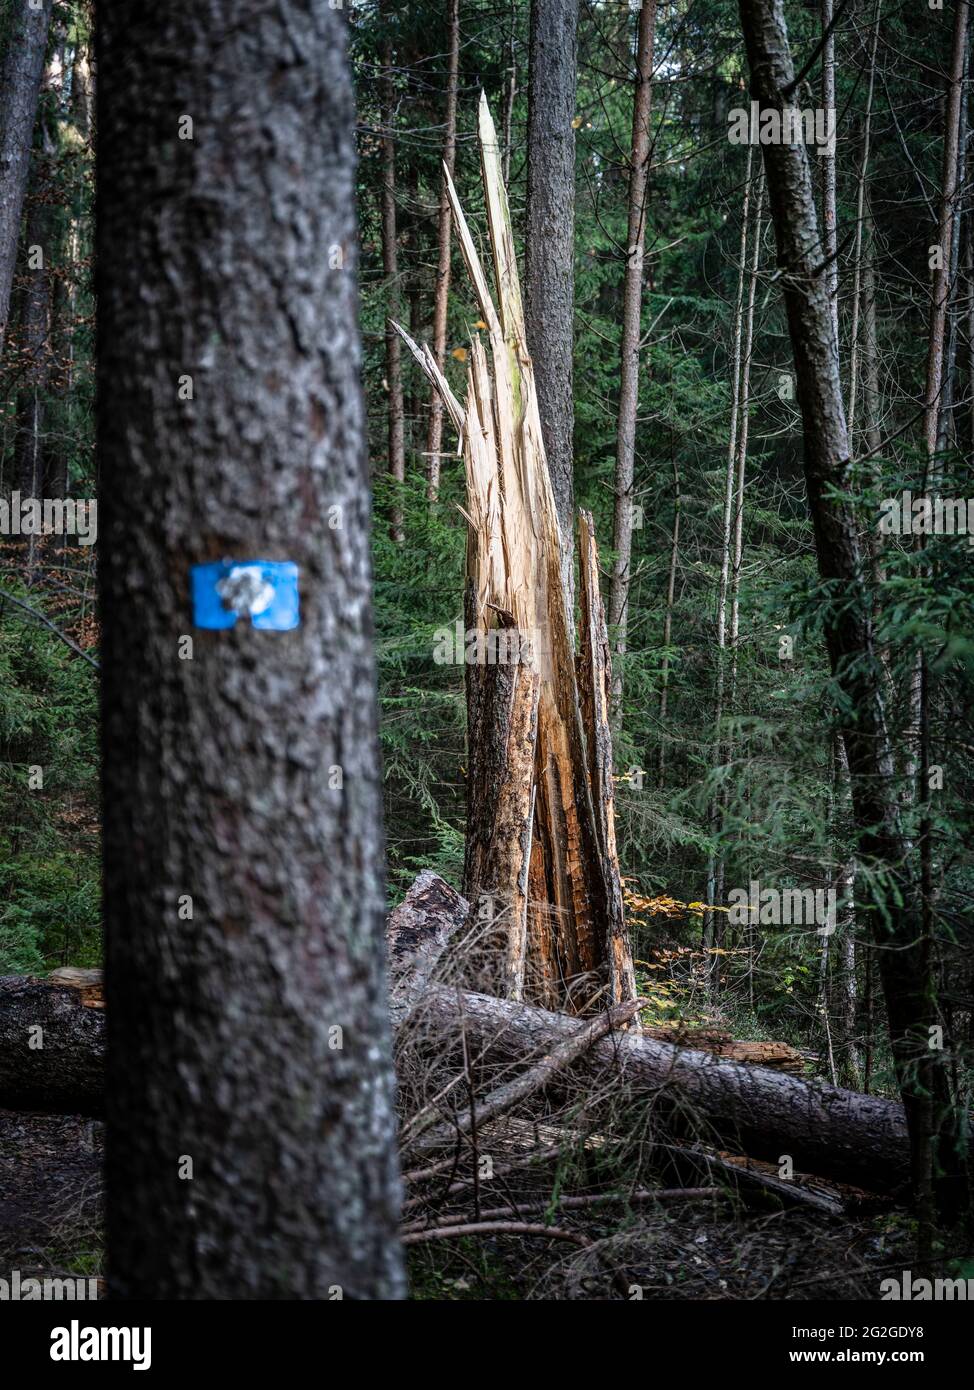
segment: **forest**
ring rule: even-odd
[[[974,144],[968,0],[174,0],[160,9],[76,0],[0,0],[0,1278],[77,1280],[79,1299],[861,1302],[974,1298]]]

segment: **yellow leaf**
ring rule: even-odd
[[[467,349],[463,347],[457,347],[452,351],[451,355],[456,361],[464,362],[467,357]]]
[[[481,319],[480,319],[474,323],[473,327],[478,330],[486,330],[489,326]]]

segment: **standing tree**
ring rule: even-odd
[[[614,541],[615,558],[610,592],[609,623],[614,629],[615,671],[613,689],[613,707],[617,718],[621,713],[623,662],[626,655],[631,567],[636,424],[638,410],[642,296],[648,179],[651,155],[650,122],[656,11],[656,0],[645,0],[639,15],[629,180],[626,261],[623,293],[619,407],[615,474]]]
[[[438,255],[433,324],[433,349],[437,365],[442,373],[445,368],[451,262],[452,219],[447,186],[447,173],[452,178],[455,167],[458,71],[459,67],[459,0],[448,0],[448,64],[443,162],[445,171],[442,181],[438,218]],[[433,389],[427,441],[427,493],[429,500],[436,501],[439,491],[443,426],[443,405],[439,393]]]
[[[273,6],[175,0],[165,7],[103,12],[98,63],[114,79],[99,89],[99,441],[103,466],[104,810],[108,1001],[109,1263],[115,1296],[169,1298],[382,1298],[402,1295],[393,1089],[383,963],[383,861],[370,592],[369,528],[355,281],[354,120],[342,17],[326,5],[292,0]],[[221,558],[295,562],[300,578],[300,623],[288,631],[259,630],[247,619],[268,596],[240,588],[236,626],[216,631],[193,625],[190,568]]]
[[[930,1044],[939,1020],[929,933],[925,930],[909,845],[902,825],[887,718],[885,688],[865,579],[866,567],[850,493],[848,436],[839,376],[838,347],[828,279],[824,274],[810,163],[804,144],[763,145],[768,192],[795,366],[804,440],[804,471],[820,573],[829,597],[823,623],[832,673],[839,694],[837,720],[846,751],[858,855],[873,884],[875,899],[868,911],[875,938],[897,1077],[910,1131],[913,1185],[922,1212],[927,1218],[936,1183],[942,1212],[953,1216],[968,1203],[957,1114],[951,1112],[948,1075]],[[797,84],[780,0],[739,0],[754,101],[781,113],[791,102]]]
[[[385,333],[385,351],[388,433],[388,469],[394,488],[400,488],[405,480],[405,426],[400,343],[390,321],[398,317],[401,297],[398,261],[398,226],[396,196],[396,170],[394,53],[391,34],[387,32],[382,51],[381,105],[383,174],[381,193],[381,225],[384,273],[386,278],[388,315]],[[390,532],[393,540],[400,544],[404,539],[401,496],[396,495],[393,503]],[[382,12],[386,24],[390,24],[390,8],[383,3]]]
[[[575,110],[578,0],[533,0],[531,8],[529,74],[527,226],[525,254],[526,326],[535,379],[542,430],[562,540],[562,573],[567,593],[572,593],[573,479],[573,355],[575,152],[573,121]]]
[[[33,133],[53,4],[53,0],[43,0],[38,8],[27,0],[13,0],[7,49],[0,78],[0,350],[3,345],[10,308],[10,298],[15,268],[23,204],[27,184]]]

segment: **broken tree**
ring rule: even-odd
[[[491,361],[479,336],[471,342],[466,406],[456,399],[428,347],[421,349],[399,330],[436,389],[462,439],[466,474],[468,532],[465,624],[475,659],[467,664],[469,774],[465,893],[505,955],[502,989],[507,996],[577,1013],[588,1012],[605,991],[610,1003],[635,997],[635,979],[626,932],[613,822],[611,744],[608,727],[609,655],[592,522],[583,518],[581,533],[582,642],[577,667],[571,614],[562,579],[559,521],[545,456],[531,359],[529,355],[509,212],[494,125],[482,95],[479,116],[480,149],[497,298],[496,306],[448,171],[447,186],[459,241],[487,329]]]

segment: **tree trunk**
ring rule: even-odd
[[[528,343],[533,365],[543,437],[562,540],[561,569],[571,612],[572,600],[574,509],[573,464],[574,401],[573,390],[575,145],[573,124],[576,86],[578,0],[532,0],[530,27],[527,210],[525,250],[525,313]]]
[[[43,0],[39,8],[34,8],[24,0],[17,0],[11,16],[7,51],[0,76],[0,352],[3,347],[10,309],[11,292],[16,265],[23,204],[27,185],[34,126],[53,5],[53,0]]]
[[[835,336],[838,344],[838,287],[836,185],[836,156],[834,147],[818,151],[822,177],[822,257],[825,262],[825,275]],[[821,85],[821,104],[827,119],[835,119],[835,39],[832,31],[833,13],[833,0],[821,0],[821,24],[823,39]]]
[[[441,190],[438,229],[438,259],[433,322],[433,353],[440,372],[445,368],[451,260],[452,219],[446,178],[444,176]],[[451,178],[455,169],[457,97],[459,61],[459,0],[448,0],[448,64],[443,163]],[[427,497],[434,502],[439,493],[444,408],[439,392],[433,388],[427,445]]]
[[[121,1298],[274,1299],[389,1298],[404,1293],[396,1233],[399,1201],[383,937],[383,862],[370,585],[368,494],[356,294],[354,115],[342,17],[327,6],[242,0],[229,20],[222,6],[175,0],[163,7],[102,13],[99,61],[114,77],[99,94],[98,436],[104,474],[102,543],[104,822],[108,1059],[108,1254],[114,1295]],[[190,567],[224,559],[294,562],[300,579],[300,623],[287,632],[259,630],[242,613],[231,630],[193,626]],[[193,375],[194,400],[177,398],[178,377]],[[178,138],[179,113],[192,113],[192,139]]]
[[[659,712],[660,734],[658,765],[659,787],[664,787],[666,760],[666,727],[673,615],[675,599],[676,579],[679,557],[681,506],[681,491],[678,459],[674,450],[673,462],[674,484],[673,518],[667,584],[667,591],[662,638],[662,660],[660,678],[660,693]]]
[[[631,572],[636,423],[638,410],[642,291],[648,181],[651,153],[650,124],[656,9],[656,0],[645,0],[639,15],[628,200],[627,255],[623,293],[619,407],[616,460],[613,546],[615,553],[609,605],[609,622],[613,632],[616,667],[613,688],[613,715],[621,718],[623,667],[627,646],[628,609]]]
[[[721,546],[721,562],[717,607],[717,661],[712,754],[712,768],[715,773],[720,766],[722,753],[721,725],[723,720],[726,677],[726,655],[729,632],[727,613],[732,571],[736,582],[739,568],[738,553],[742,536],[744,464],[747,445],[739,454],[738,441],[740,432],[746,429],[747,402],[741,402],[745,384],[742,368],[745,334],[744,288],[747,277],[747,258],[753,160],[753,148],[749,145],[744,188],[732,358],[731,409],[725,478]],[[715,919],[723,868],[722,858],[713,848],[708,855],[706,897],[702,921],[702,945],[705,952],[715,946]],[[760,205],[755,218],[754,268],[751,273],[747,321],[752,327],[757,261],[760,244]],[[719,799],[715,792],[708,805],[707,826],[709,835],[716,836],[719,816]],[[716,978],[716,958],[712,958],[707,972],[712,983]],[[750,331],[747,346],[747,382],[749,387]]]
[[[105,1095],[104,1075],[106,1047],[105,1017],[100,1009],[87,1007],[77,989],[29,977],[0,977],[0,1107],[99,1116],[104,1113]]]
[[[483,95],[479,117],[482,170],[498,303],[493,302],[483,266],[451,180],[449,187],[457,235],[487,329],[491,366],[479,335],[471,342],[466,405],[455,398],[429,351],[402,334],[420,365],[440,391],[454,426],[463,435],[468,526],[466,612],[469,775],[465,891],[503,949],[505,994],[580,1013],[602,1005],[606,986],[611,1003],[631,997],[634,979],[621,917],[621,887],[615,854],[605,729],[601,728],[600,687],[608,670],[607,651],[596,650],[601,613],[591,572],[593,544],[582,555],[590,574],[582,658],[578,664],[560,563],[561,536],[547,464],[524,322],[516,255],[497,136]]]
[[[966,97],[969,63],[969,47],[965,38],[964,65],[961,82],[961,99],[958,119],[956,188],[951,217],[951,245],[950,252],[946,359],[944,363],[938,426],[937,451],[940,455],[957,440],[954,426],[954,382],[956,363],[959,321],[963,306],[962,302],[960,268],[961,235],[965,198],[963,185],[966,162],[968,103]]]
[[[395,89],[393,75],[393,46],[389,39],[383,44],[381,91],[382,154],[381,227],[383,268],[386,284],[385,358],[387,403],[387,468],[395,491],[390,520],[390,534],[394,542],[402,543],[404,539],[402,501],[398,493],[405,480],[405,438],[401,356],[400,341],[391,323],[400,317],[401,292],[399,283],[396,190],[396,151],[394,131],[395,109]],[[389,5],[385,3],[382,8],[385,20],[389,24]]]
[[[24,355],[23,371],[17,393],[14,462],[17,485],[23,497],[41,498],[44,494],[45,466],[45,412],[53,351],[52,332],[54,233],[51,178],[54,166],[50,143],[46,135],[34,152],[33,168],[27,200],[25,282],[21,303],[21,350]],[[35,538],[30,536],[31,551]]]
[[[865,319],[867,347],[875,351],[875,312],[871,238],[866,237],[866,223],[868,215],[867,180],[870,155],[872,111],[882,0],[877,0],[869,60],[869,73],[857,183],[857,204],[854,245],[852,298],[852,323],[850,335],[848,431],[851,446],[855,452],[855,420],[858,402],[860,331],[861,320]],[[870,389],[869,366],[865,372],[865,393],[867,397],[867,452],[872,449],[868,439],[870,413],[868,397]],[[867,294],[863,261],[864,248],[869,260],[869,285]],[[869,342],[870,327],[869,314],[865,301],[868,297],[871,303],[873,343]],[[874,362],[871,369],[876,371]]]
[[[506,82],[504,92],[503,121],[503,141],[502,164],[505,185],[509,185],[512,150],[512,130],[514,102],[518,91],[517,84],[517,49],[516,45],[518,13],[516,0],[512,0],[510,18],[510,27],[507,52]]]
[[[949,1117],[950,1098],[943,1066],[935,1065],[928,1031],[938,1022],[933,977],[907,845],[901,828],[895,776],[869,601],[864,588],[864,567],[853,509],[846,499],[849,446],[838,372],[838,349],[826,278],[820,273],[821,253],[808,154],[803,144],[763,146],[764,160],[803,421],[805,476],[821,577],[833,583],[842,599],[825,612],[825,635],[833,674],[843,697],[838,721],[847,751],[859,857],[883,882],[885,902],[871,910],[898,1080],[910,1129],[915,1193],[921,1189],[933,1123],[940,1125],[941,1197],[945,1214],[967,1205],[966,1185],[958,1170],[955,1124]],[[753,96],[763,107],[783,111],[795,80],[780,0],[740,0]]]
[[[946,101],[941,190],[936,246],[938,253],[932,276],[924,409],[924,435],[929,469],[937,471],[934,464],[937,449],[944,375],[945,330],[951,289],[952,248],[955,202],[958,196],[958,152],[969,14],[969,0],[957,0],[954,15],[951,60]]]

